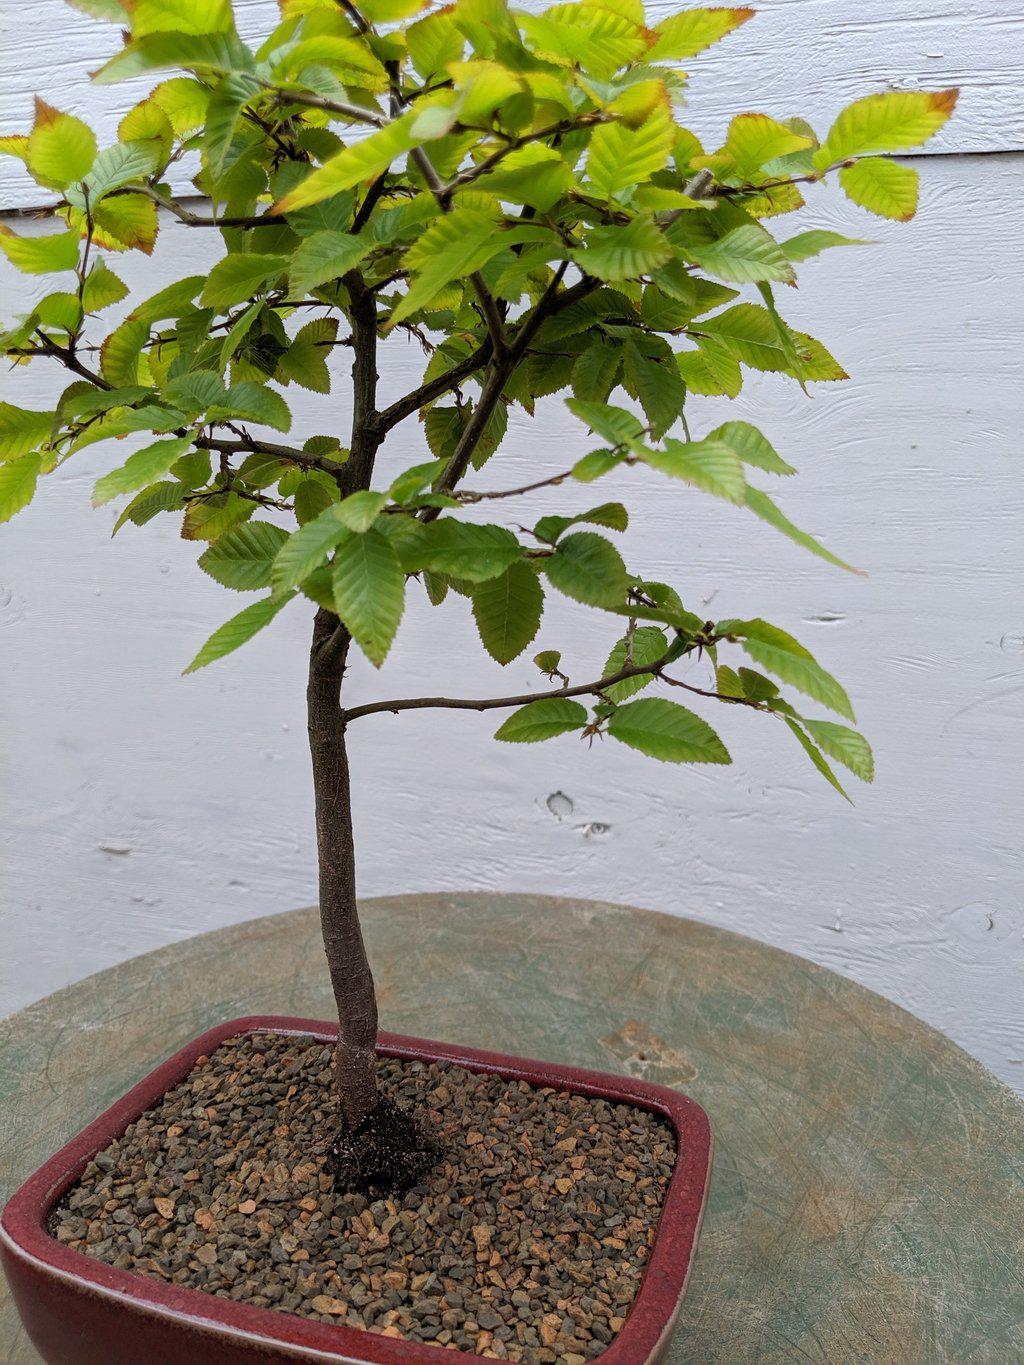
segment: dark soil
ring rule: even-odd
[[[675,1139],[663,1119],[642,1110],[439,1065],[381,1059],[381,1079],[386,1098],[439,1138],[441,1160],[405,1193],[378,1200],[335,1193],[332,1163],[331,1049],[315,1040],[261,1034],[226,1042],[91,1163],[51,1220],[51,1231],[61,1242],[110,1264],[245,1303],[487,1356],[546,1365],[579,1365],[600,1355],[621,1328],[639,1286],[675,1160]]]

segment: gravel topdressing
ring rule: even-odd
[[[576,1365],[599,1356],[621,1328],[638,1289],[676,1157],[674,1135],[665,1120],[644,1110],[436,1064],[381,1059],[384,1092],[437,1132],[446,1156],[423,1183],[390,1200],[335,1194],[324,1164],[333,1134],[330,1048],[314,1039],[258,1034],[227,1041],[94,1160],[51,1218],[51,1231],[62,1243],[113,1265],[245,1303],[501,1359]]]

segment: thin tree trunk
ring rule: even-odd
[[[314,779],[321,927],[339,1019],[339,1035],[336,1053],[336,1081],[343,1130],[354,1131],[377,1107],[376,1063],[377,1009],[373,979],[362,938],[356,902],[355,863],[349,773],[340,697],[350,637],[334,614],[322,608],[315,615],[307,692],[308,729]]]

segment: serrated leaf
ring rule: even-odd
[[[636,217],[624,226],[603,226],[592,228],[587,234],[584,246],[573,251],[573,260],[587,273],[605,281],[621,281],[640,278],[668,261],[673,254],[671,246],[659,227],[650,218]]]
[[[528,704],[512,713],[495,733],[494,738],[505,742],[524,743],[540,742],[571,731],[584,729],[588,722],[588,714],[585,707],[571,699],[555,698],[545,698]]]
[[[608,677],[620,671],[627,666],[644,666],[664,658],[669,648],[669,642],[664,632],[656,626],[637,626],[631,635],[624,636],[613,646],[602,672],[602,677]],[[650,685],[654,678],[653,674],[641,674],[604,688],[604,695],[614,702],[621,703]]]
[[[706,492],[736,504],[743,504],[747,487],[740,458],[732,447],[723,441],[708,437],[700,441],[682,442],[670,438],[666,441],[664,450],[647,450],[642,456],[643,462],[673,477],[682,479]]]
[[[281,596],[273,596],[263,599],[248,606],[213,633],[183,672],[188,674],[217,660],[239,648],[273,620],[280,610],[294,597],[294,592]]]
[[[233,384],[220,402],[212,404],[209,409],[209,416],[214,420],[230,417],[235,417],[272,427],[280,432],[287,432],[291,425],[291,413],[283,398],[274,391],[261,384],[248,380]]]
[[[19,236],[4,224],[0,224],[0,249],[17,269],[25,273],[36,274],[73,270],[78,265],[79,249],[78,232],[72,231],[28,237]]]
[[[652,175],[666,166],[675,145],[676,129],[666,100],[665,104],[657,105],[647,120],[636,129],[629,128],[620,123],[610,123],[598,127],[591,138],[588,151],[587,176],[594,189],[604,198],[611,198],[648,180]]]
[[[544,569],[550,581],[559,591],[575,600],[598,607],[615,608],[624,602],[628,585],[626,570],[620,554],[610,542],[593,532],[575,532],[560,541],[552,555],[543,561]]]
[[[570,526],[582,523],[603,526],[619,531],[625,531],[628,526],[628,511],[621,503],[609,502],[572,516],[549,515],[539,519],[534,528],[534,534],[540,539],[553,544]]]
[[[247,520],[255,512],[255,504],[250,500],[244,499],[231,491],[206,499],[188,502],[180,534],[183,539],[213,542],[233,527]]]
[[[734,117],[730,124],[727,138],[722,150],[732,160],[737,174],[745,179],[755,177],[767,163],[775,159],[813,146],[813,139],[762,113],[745,113]]]
[[[82,302],[87,312],[96,312],[123,300],[128,295],[128,288],[120,278],[108,268],[105,262],[101,259],[94,263],[85,278],[82,295]]]
[[[650,697],[618,706],[608,721],[608,734],[631,747],[660,761],[726,764],[731,762],[730,755],[718,735],[701,717],[669,699]]]
[[[709,273],[719,278],[738,283],[747,283],[766,280],[775,281],[790,281],[795,278],[793,267],[774,238],[757,223],[741,224],[705,247],[686,247],[686,254]]]
[[[482,643],[490,656],[503,665],[518,657],[534,639],[539,629],[543,607],[544,595],[537,573],[522,561],[512,562],[503,573],[476,586],[473,591],[472,609]]]
[[[845,766],[864,782],[871,783],[874,777],[874,762],[871,747],[863,735],[856,731],[833,722],[803,718],[803,725],[824,752],[829,756]]]
[[[22,408],[0,401],[0,460],[5,461],[15,459],[32,451],[49,437],[55,413],[51,411],[40,411]]]
[[[848,801],[852,802],[850,798],[821,752],[813,742],[800,724],[790,716],[783,715],[787,726],[797,739],[804,751],[821,775]]]
[[[748,485],[745,491],[745,502],[749,509],[803,548],[832,564],[853,573],[863,576],[865,571],[855,568],[834,554],[813,537],[801,530],[790,521],[766,493]]]
[[[233,33],[214,33],[192,34],[181,32],[156,32],[131,42],[119,53],[92,75],[97,84],[107,84],[131,78],[152,70],[176,68],[223,73],[251,70],[253,65],[252,54]]]
[[[457,61],[463,56],[464,38],[457,28],[452,8],[444,8],[411,25],[405,33],[410,58],[417,73],[424,81],[447,66],[451,62]]]
[[[913,91],[892,91],[871,95],[856,101],[840,113],[813,159],[814,168],[821,170],[845,159],[872,153],[900,151],[915,147],[926,141],[946,123],[956,105],[959,90],[952,88],[935,92]]]
[[[627,444],[634,441],[642,435],[642,425],[635,415],[618,406],[569,397],[565,402],[570,411],[601,437],[614,445]]]
[[[572,182],[572,172],[568,164],[556,150],[534,142],[520,148],[505,157],[496,170],[478,180],[474,188],[497,195],[500,200],[528,205],[542,213],[548,212],[566,192]]]
[[[130,521],[135,525],[141,526],[147,523],[162,511],[181,510],[187,490],[176,482],[163,482],[142,491],[125,507],[114,525],[111,535],[116,535],[123,525]]]
[[[332,506],[291,534],[276,556],[271,572],[271,580],[277,593],[296,587],[324,563],[328,555],[349,532],[333,514]]]
[[[333,514],[341,524],[351,531],[358,533],[366,532],[374,523],[388,500],[385,494],[368,490],[358,490],[343,499],[332,508]]]
[[[34,494],[42,463],[42,456],[30,452],[0,465],[0,522],[7,522],[30,502]]]
[[[646,55],[648,61],[682,60],[696,55],[754,16],[755,12],[752,8],[726,8],[690,9],[668,17],[654,28],[655,42]]]
[[[78,118],[55,109],[36,96],[34,125],[28,141],[26,159],[30,172],[39,183],[50,188],[62,189],[73,181],[80,181],[91,169],[97,153],[96,139],[91,129]]]
[[[701,321],[700,330],[725,344],[738,359],[755,370],[796,374],[791,348],[787,346],[785,337],[781,336],[768,309],[754,304],[742,303]],[[799,364],[799,372],[805,380],[827,380],[846,378],[845,372],[823,346],[814,339],[792,329],[787,329]]]
[[[694,393],[709,396],[725,395],[731,398],[736,397],[742,386],[742,375],[739,362],[726,343],[714,337],[699,337],[696,350],[678,352],[676,358],[677,367],[688,389]]]
[[[199,558],[198,566],[223,586],[239,591],[257,590],[269,586],[271,567],[288,535],[284,530],[268,522],[250,521],[229,531],[212,544]]]
[[[389,326],[417,311],[428,303],[450,282],[473,274],[514,240],[506,232],[502,234],[491,213],[463,207],[442,217],[428,228],[406,254],[402,264],[410,271],[409,289],[390,316]]]
[[[799,263],[815,256],[828,249],[844,246],[870,245],[865,239],[853,239],[833,231],[821,229],[811,229],[786,240],[780,244],[782,251],[791,262]]]
[[[201,294],[201,303],[210,307],[223,310],[246,300],[283,272],[289,263],[285,256],[236,253],[223,258],[211,269]]]
[[[289,277],[292,293],[299,297],[331,280],[338,279],[360,262],[374,246],[372,240],[341,231],[323,230],[304,238],[290,257]]]
[[[351,143],[316,169],[274,206],[273,213],[285,213],[314,204],[341,191],[376,177],[418,143],[411,130],[416,114],[412,112],[403,115],[357,142]]]
[[[684,409],[686,397],[686,386],[673,356],[666,363],[644,355],[636,345],[629,343],[623,348],[625,387],[640,403],[648,420],[651,435],[659,440],[674,424]]]
[[[781,458],[764,435],[754,425],[741,421],[727,421],[709,433],[706,439],[720,441],[735,451],[744,463],[771,473],[782,475],[793,475],[796,470]]]
[[[484,582],[502,573],[521,556],[522,550],[514,535],[502,527],[494,525],[478,525],[461,522],[445,516],[428,524],[416,551],[420,558],[420,566],[473,583]]]
[[[759,619],[744,621],[722,621],[717,624],[719,634],[738,637],[746,653],[770,672],[824,705],[851,720],[855,719],[852,706],[845,691],[836,679],[821,667],[806,648],[780,628]]]
[[[234,134],[245,105],[261,89],[254,77],[245,73],[232,73],[222,78],[211,90],[207,107],[203,137],[203,150],[205,163],[210,173],[216,180],[226,168]]]
[[[918,205],[919,179],[917,171],[892,160],[880,158],[866,158],[840,170],[839,181],[842,188],[852,202],[881,217],[906,222],[914,216]]]
[[[372,663],[379,668],[386,656],[398,627],[403,612],[405,580],[403,571],[390,541],[372,526],[362,535],[346,531],[336,550],[332,578],[335,609],[356,642]]]
[[[155,442],[134,453],[118,468],[101,477],[94,486],[92,496],[93,506],[98,507],[118,496],[136,491],[160,480],[168,473],[175,462],[192,444],[192,435]]]

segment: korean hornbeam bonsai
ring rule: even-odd
[[[559,735],[606,736],[665,762],[728,764],[728,750],[706,720],[664,693],[683,692],[779,718],[824,777],[841,791],[830,759],[871,781],[871,749],[854,729],[803,714],[779,683],[850,719],[846,692],[795,638],[761,619],[706,620],[686,607],[686,591],[628,568],[610,536],[628,525],[624,503],[594,499],[589,487],[606,479],[622,490],[636,465],[746,508],[818,556],[848,566],[786,518],[760,482],[794,472],[757,427],[734,419],[705,432],[694,396],[737,396],[747,370],[781,373],[802,386],[846,377],[825,346],[782,320],[774,286],[792,283],[802,261],[850,240],[820,228],[778,231],[831,171],[853,202],[885,218],[908,219],[916,210],[917,174],[887,154],[922,143],[947,121],[956,91],[873,94],[843,110],[821,142],[803,119],[741,113],[711,152],[680,121],[688,60],[753,16],[748,8],[687,9],[649,28],[640,0],[579,0],[531,13],[497,0],[463,0],[435,9],[418,0],[281,0],[281,21],[255,49],[239,38],[228,0],[83,0],[80,7],[124,27],[124,47],[94,75],[102,83],[171,71],[120,122],[117,142],[101,150],[85,123],[38,100],[32,130],[1,141],[48,193],[56,231],[0,231],[0,247],[18,270],[63,278],[4,333],[0,346],[15,365],[55,362],[71,373],[53,412],[0,406],[0,517],[8,519],[31,500],[39,477],[64,468],[86,446],[103,441],[114,466],[95,483],[94,504],[128,497],[113,530],[175,513],[185,540],[204,544],[198,566],[228,590],[259,595],[212,635],[185,671],[212,663],[248,641],[284,608],[315,604],[307,699],[316,806],[321,922],[340,1023],[336,1071],[342,1148],[353,1159],[346,1178],[366,1177],[385,1116],[393,1140],[396,1116],[379,1102],[375,1075],[376,997],[358,923],[346,728],[358,718],[420,706],[509,710],[495,738],[530,743]],[[416,697],[345,706],[343,681],[354,646],[377,669],[384,663],[410,593],[472,612],[485,651],[509,665],[535,642],[549,590],[584,606],[612,643],[601,677],[581,683],[554,649],[532,659],[548,681],[502,698]],[[571,468],[543,469],[523,487],[505,487],[499,472],[509,410],[558,393],[596,442]],[[149,298],[134,299],[115,271],[118,252],[153,251],[162,217],[220,237],[225,253],[207,274],[178,279]],[[343,393],[344,429],[287,445],[291,414],[282,391],[332,392],[338,348],[352,365]],[[382,407],[377,373],[411,334],[429,355],[421,385]],[[391,434],[418,423],[431,456],[383,474],[380,450]],[[543,489],[552,510],[527,529],[518,525],[517,498]],[[674,674],[678,660],[703,655],[709,667],[704,687]],[[189,168],[203,203],[175,198],[168,180]],[[130,456],[111,438],[148,436]]]

